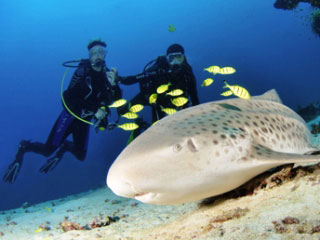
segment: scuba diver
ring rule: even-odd
[[[67,151],[72,153],[78,160],[83,161],[86,156],[88,143],[89,129],[89,124],[85,123],[86,120],[98,130],[102,126],[101,130],[108,125],[107,119],[109,112],[108,105],[115,100],[121,98],[121,90],[116,83],[117,73],[116,69],[109,70],[105,65],[106,47],[106,42],[99,40],[94,40],[89,42],[87,47],[89,51],[89,59],[83,59],[80,61],[72,61],[62,64],[69,67],[66,63],[75,62],[80,62],[75,71],[68,87],[63,93],[62,100],[64,107],[61,113],[57,119],[48,137],[46,143],[34,142],[27,140],[22,140],[20,144],[14,160],[9,166],[7,171],[4,176],[3,180],[10,183],[14,183],[21,168],[24,154],[28,152],[33,152],[48,157],[56,151],[55,155],[47,160],[45,164],[40,168],[40,172],[47,173],[55,168]],[[73,141],[65,140],[72,133]],[[93,118],[94,123],[90,122]]]
[[[154,123],[165,116],[185,108],[199,104],[199,102],[196,85],[196,80],[191,67],[188,63],[182,46],[178,44],[173,44],[167,48],[166,55],[160,56],[148,63],[144,68],[143,73],[133,76],[119,77],[120,84],[129,85],[139,83],[140,85],[140,92],[126,105],[120,109],[121,113],[132,110],[136,106],[151,106],[152,110],[152,123]],[[143,131],[151,125],[138,118],[135,120],[140,127],[133,131],[127,143],[129,143]]]

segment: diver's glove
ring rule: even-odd
[[[115,86],[117,84],[118,80],[118,72],[116,68],[112,68],[111,71],[107,72],[106,73],[107,78],[111,85],[111,86]]]
[[[96,130],[96,132],[105,130],[108,124],[107,116],[108,114],[105,107],[103,106],[98,109],[99,110],[95,113],[94,118],[94,127]]]

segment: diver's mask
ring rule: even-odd
[[[96,45],[98,46],[96,46],[92,47],[89,52],[89,57],[91,64],[92,67],[96,70],[100,71],[105,64],[105,61],[106,51],[105,47]]]
[[[180,65],[184,62],[185,58],[184,54],[180,53],[171,53],[166,56],[167,61],[171,66],[174,65]]]

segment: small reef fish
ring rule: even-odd
[[[129,108],[130,113],[131,112],[136,113],[141,111],[142,109],[143,111],[144,106],[140,104],[136,104],[132,106]]]
[[[161,85],[157,88],[157,92],[158,94],[162,94],[162,93],[166,92],[171,84],[172,83],[170,83]]]
[[[156,94],[158,93],[154,93],[150,95],[149,100],[149,104],[151,104],[156,103],[158,95]]]
[[[240,98],[248,100],[251,97],[247,89],[245,89],[245,88],[238,85],[230,85],[224,80],[225,85],[224,88],[229,88],[235,96],[239,97]]]
[[[121,116],[128,119],[134,119],[138,118],[138,114],[137,114],[134,112],[128,112],[122,115]]]
[[[230,90],[228,90],[224,92],[219,95],[224,96],[226,96],[224,97],[230,96],[234,93]]]
[[[177,112],[177,110],[172,108],[161,108],[161,112],[162,111],[169,115],[173,114]]]
[[[203,87],[210,86],[214,81],[212,78],[208,78],[204,80],[201,85]]]
[[[140,126],[138,124],[134,123],[126,123],[122,124],[116,126],[122,129],[127,131],[131,131],[136,129]]]
[[[236,72],[235,68],[231,67],[224,67],[219,70],[219,74],[225,75],[232,74]]]
[[[110,105],[108,106],[111,108],[117,108],[123,106],[127,101],[124,99],[120,99],[115,101]]]
[[[204,68],[204,71],[208,71],[209,73],[216,74],[220,72],[220,67],[218,66],[211,66],[207,68]]]
[[[43,229],[44,228],[40,227],[34,231],[36,232],[34,233],[38,233],[42,231]]]
[[[184,105],[188,102],[188,98],[184,97],[176,97],[178,98],[171,99],[172,104],[173,104],[178,107],[180,107]]]
[[[51,213],[53,212],[53,210],[47,206],[44,208]]]
[[[171,32],[175,32],[176,30],[176,26],[175,28],[173,24],[169,24],[168,31]]]
[[[183,94],[183,90],[179,89],[176,89],[171,91],[167,93],[166,94],[166,95],[175,96],[179,96]]]

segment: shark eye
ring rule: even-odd
[[[175,144],[173,147],[173,151],[176,152],[177,152],[181,151],[182,147],[180,144]]]

